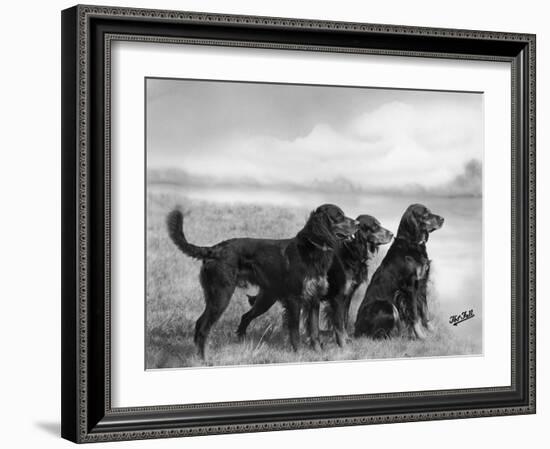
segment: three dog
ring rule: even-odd
[[[311,213],[304,227],[295,237],[287,239],[263,239],[239,238],[227,240],[210,247],[201,247],[188,242],[183,231],[183,214],[178,210],[173,211],[166,217],[169,235],[178,248],[187,255],[202,261],[199,279],[204,293],[205,310],[196,322],[194,341],[200,355],[204,358],[207,338],[210,330],[226,309],[236,288],[255,284],[259,289],[258,295],[248,297],[252,308],[242,316],[237,333],[243,338],[251,321],[267,311],[277,300],[284,306],[291,347],[298,350],[300,317],[304,311],[307,335],[313,349],[320,350],[319,329],[319,313],[321,300],[328,303],[329,320],[339,346],[345,345],[350,303],[355,292],[368,278],[368,262],[380,246],[390,242],[393,235],[372,216],[361,215],[355,220],[345,216],[342,210],[335,205],[324,204]],[[382,263],[373,276],[359,310],[355,327],[355,336],[367,335],[375,338],[392,336],[398,329],[411,328],[418,339],[423,337],[422,327],[429,327],[426,294],[430,263],[425,248],[429,233],[440,228],[444,220],[421,205],[411,205],[404,214],[395,240]]]

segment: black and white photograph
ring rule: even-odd
[[[219,435],[233,445],[257,444],[253,436],[228,434],[262,433],[280,445],[318,444],[310,438],[327,427],[318,443],[331,448],[345,441],[367,441],[375,445],[427,443],[426,428],[455,437],[444,440],[453,447],[497,437],[502,447],[522,447],[539,429],[541,422],[537,412],[537,319],[546,315],[537,308],[537,255],[536,146],[538,35],[544,32],[542,14],[529,26],[529,4],[497,15],[490,7],[464,8],[443,15],[434,1],[424,6],[400,1],[400,8],[374,4],[363,10],[331,3],[332,13],[302,5],[286,13],[252,2],[248,10],[220,5],[150,9],[145,4],[110,6],[88,5],[65,6],[61,13],[60,115],[60,145],[60,254],[61,307],[46,306],[38,323],[9,319],[10,336],[23,336],[22,327],[58,329],[55,341],[41,342],[48,332],[28,332],[33,352],[8,344],[19,356],[16,377],[27,371],[36,385],[36,366],[42,366],[61,392],[60,436],[74,443],[164,439]],[[14,283],[23,294],[58,264],[43,259],[29,285],[30,261],[53,253],[22,251],[39,229],[55,221],[46,217],[52,201],[38,201],[39,190],[29,185],[29,201],[14,201],[30,217],[10,221],[25,232],[5,235],[26,275]],[[7,154],[25,159],[19,166],[56,178],[54,170],[27,161],[30,152],[12,145]],[[29,176],[12,169],[10,199]],[[18,142],[26,146],[28,119],[15,132]],[[47,119],[33,135],[44,137],[53,128]],[[60,345],[60,357],[52,357],[45,347]],[[14,427],[15,438],[29,431]],[[27,319],[32,313],[5,315]],[[54,383],[39,376],[40,386]]]
[[[145,78],[146,213],[145,369],[416,358],[483,355],[483,92],[392,89],[362,86],[307,85],[216,80]]]

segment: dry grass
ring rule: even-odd
[[[293,236],[303,225],[310,211],[270,206],[215,204],[189,200],[167,189],[149,189],[147,201],[147,240],[146,367],[151,368],[167,368],[212,365],[256,364],[413,357],[476,354],[481,352],[480,344],[475,338],[460,338],[450,332],[448,324],[438,313],[437,301],[430,297],[434,320],[435,332],[424,341],[398,339],[375,341],[365,338],[353,340],[343,350],[336,345],[332,336],[326,333],[322,336],[323,351],[313,352],[304,344],[298,353],[291,352],[287,339],[287,333],[283,326],[281,306],[277,304],[250,325],[245,342],[238,342],[236,331],[241,315],[249,309],[244,290],[237,290],[228,308],[210,334],[206,363],[198,358],[193,343],[194,326],[204,307],[202,292],[198,279],[200,263],[182,254],[169,239],[164,224],[166,214],[178,204],[188,214],[184,224],[186,236],[191,242],[201,245],[210,245],[232,237],[250,237],[283,238]],[[352,322],[364,290],[360,290],[354,299],[351,312]],[[374,263],[375,268],[383,254]]]

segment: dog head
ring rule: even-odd
[[[444,222],[444,218],[431,212],[428,208],[420,204],[414,204],[409,206],[403,215],[399,226],[397,236],[410,242],[422,244],[428,242],[429,233],[441,228]]]
[[[356,219],[359,224],[357,233],[356,233],[354,242],[356,242],[356,246],[361,246],[361,253],[369,255],[378,251],[380,245],[388,244],[393,239],[393,233],[387,229],[381,226],[380,222],[374,217],[364,214],[366,215],[359,215]]]
[[[320,206],[312,212],[304,228],[299,234],[315,245],[324,247],[335,248],[340,241],[348,241],[353,239],[357,228],[358,222],[346,216],[339,207],[331,204],[325,204]]]

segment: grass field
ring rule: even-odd
[[[309,213],[306,209],[244,204],[217,204],[188,199],[167,187],[153,187],[148,190],[147,205],[147,258],[146,325],[146,365],[148,369],[217,365],[262,364],[341,360],[418,357],[476,354],[481,352],[480,340],[469,336],[452,333],[434,294],[429,295],[430,307],[433,315],[434,333],[422,342],[401,338],[377,341],[366,338],[352,340],[344,349],[338,347],[328,332],[322,334],[323,351],[314,353],[305,343],[297,354],[290,350],[279,304],[250,324],[246,341],[239,342],[236,331],[241,315],[249,309],[244,290],[237,290],[228,308],[213,328],[209,340],[206,362],[197,357],[193,341],[194,326],[204,307],[202,292],[198,278],[200,263],[181,253],[169,239],[165,226],[165,215],[178,204],[187,214],[184,225],[185,233],[189,241],[201,245],[210,245],[232,237],[286,238],[294,236],[303,225]],[[354,322],[355,314],[364,292],[364,288],[357,293],[352,304],[350,323]],[[375,269],[384,253],[383,249],[373,263],[371,273]]]

